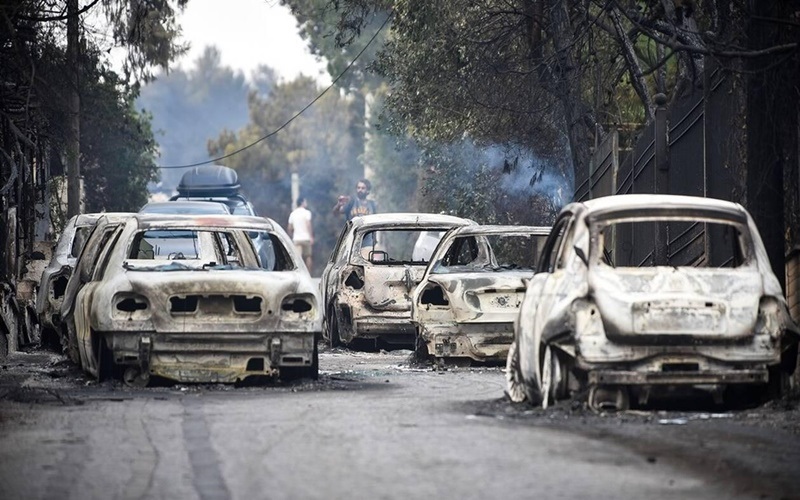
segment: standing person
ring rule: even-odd
[[[310,273],[312,266],[312,258],[313,230],[311,221],[312,217],[311,211],[307,209],[307,200],[303,197],[299,197],[297,201],[297,208],[291,212],[288,221],[288,232],[291,237],[294,244],[303,258]]]
[[[377,213],[377,205],[375,201],[368,198],[371,188],[371,184],[369,180],[365,179],[360,179],[356,185],[356,197],[339,196],[337,204],[333,208],[333,213],[343,213],[348,221],[354,217]]]

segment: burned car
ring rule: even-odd
[[[444,235],[412,297],[412,322],[416,326],[418,354],[434,356],[438,361],[462,359],[483,362],[505,361],[514,335],[513,324],[519,311],[527,280],[533,276],[541,249],[550,231],[550,227],[516,226],[465,226],[452,229]]]
[[[650,397],[667,391],[677,395],[702,390],[720,404],[728,397],[779,395],[797,364],[798,329],[791,319],[778,281],[772,271],[760,235],[749,213],[738,204],[712,199],[665,195],[618,195],[569,205],[562,210],[542,252],[538,272],[529,282],[515,329],[515,339],[507,359],[507,392],[512,400],[546,405],[588,388],[589,405],[596,409],[626,409],[632,403],[645,405]]]
[[[317,338],[320,334],[322,319],[316,287],[285,232],[273,221],[257,217],[214,215],[190,216],[136,214],[114,229],[98,223],[80,257],[67,291],[75,296],[72,307],[62,307],[64,321],[72,331],[83,369],[101,379],[120,375],[128,385],[146,385],[152,375],[179,382],[236,382],[252,376],[277,376],[283,379],[318,376]],[[249,234],[255,231],[269,236],[273,255],[268,264],[260,259]]]
[[[393,345],[404,344],[412,347],[415,339],[415,329],[410,320],[412,291],[419,281],[430,259],[430,255],[421,251],[416,243],[423,233],[432,234],[459,226],[474,224],[471,220],[445,215],[414,213],[388,213],[355,217],[346,223],[322,275],[320,283],[325,311],[325,334],[331,346],[343,344],[373,347],[379,341]]]
[[[79,254],[92,228],[101,216],[115,221],[133,214],[127,213],[94,213],[74,216],[67,222],[54,248],[52,258],[42,274],[36,299],[36,312],[41,329],[43,342],[58,342],[61,323],[60,311],[67,285]],[[66,343],[62,341],[62,346],[66,348]]]

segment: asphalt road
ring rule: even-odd
[[[0,499],[75,498],[297,499],[494,498],[657,498],[696,499],[739,498],[800,498],[800,423],[797,399],[789,399],[760,408],[734,412],[654,410],[597,415],[578,402],[566,402],[546,411],[508,403],[503,397],[504,377],[501,368],[462,368],[438,371],[408,363],[409,352],[363,353],[339,350],[320,353],[321,380],[291,384],[271,383],[248,387],[180,385],[133,390],[114,383],[98,384],[84,377],[61,356],[44,352],[16,353],[2,363],[0,374]]]

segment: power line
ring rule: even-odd
[[[372,43],[387,24],[393,14],[391,11],[382,24],[362,49],[339,75],[333,80],[329,86],[325,89],[313,100],[279,127],[273,131],[249,144],[237,150],[222,156],[210,159],[205,161],[182,165],[158,166],[159,169],[170,169],[189,168],[213,163],[236,155],[275,135],[281,131],[324,96],[350,69],[354,64]]]

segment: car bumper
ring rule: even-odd
[[[437,357],[465,357],[479,362],[500,361],[505,361],[510,346],[514,338],[513,323],[479,323],[473,324],[423,326],[420,334],[427,345],[429,353]]]
[[[121,332],[107,332],[102,334],[116,364],[124,366],[137,366],[150,375],[163,377],[180,382],[205,383],[229,383],[238,381],[250,376],[264,375],[277,376],[283,367],[311,367],[316,334],[312,332],[283,332],[238,334],[226,333],[206,333],[198,334],[145,332],[141,333]]]

